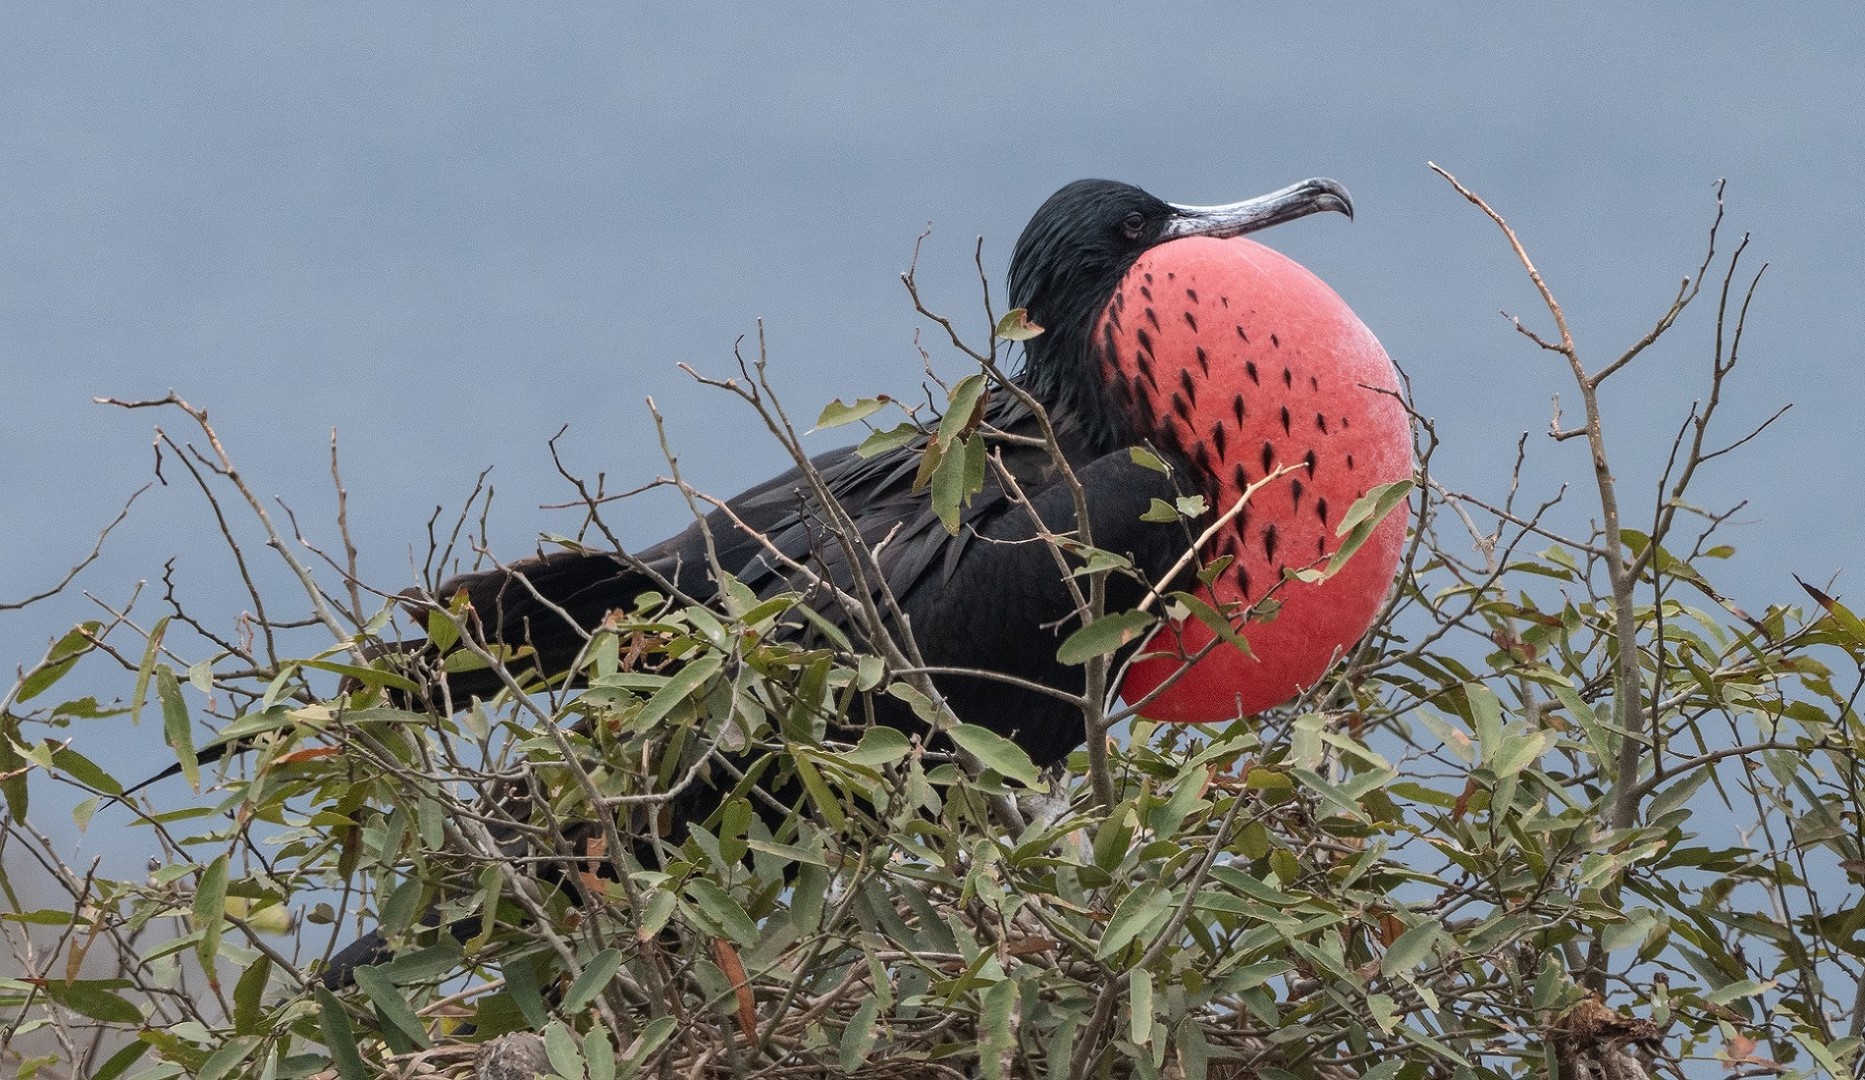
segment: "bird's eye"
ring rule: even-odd
[[[1122,222],[1122,231],[1128,240],[1137,240],[1142,234],[1145,223],[1145,216],[1137,211],[1128,213]]]

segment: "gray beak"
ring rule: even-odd
[[[1331,179],[1313,178],[1259,197],[1233,203],[1211,206],[1169,205],[1175,215],[1165,224],[1160,240],[1164,241],[1188,236],[1235,237],[1316,213],[1341,212],[1351,219],[1354,214],[1351,199],[1345,188]]]

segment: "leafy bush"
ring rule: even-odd
[[[1552,525],[1554,507],[1447,492],[1430,474],[1440,433],[1422,420],[1412,556],[1380,626],[1326,683],[1284,710],[1206,731],[1156,727],[1096,695],[1081,701],[1087,745],[1063,775],[1042,776],[1012,743],[947,715],[902,657],[793,645],[806,605],[738,590],[717,610],[650,596],[610,619],[584,651],[579,688],[533,687],[453,715],[410,705],[432,686],[391,647],[405,600],[355,581],[354,558],[327,558],[254,498],[201,411],[176,398],[150,403],[191,416],[198,440],[161,439],[209,498],[243,569],[254,559],[223,522],[243,502],[303,592],[290,602],[253,585],[253,614],[236,635],[219,632],[171,595],[153,624],[123,614],[73,628],[0,699],[4,852],[31,852],[67,892],[69,904],[31,910],[10,890],[5,924],[21,976],[0,981],[5,1052],[22,1076],[456,1076],[515,1031],[561,1076],[1326,1076],[1638,1076],[1675,1063],[1686,1074],[1850,1075],[1859,1064],[1865,732],[1852,705],[1865,679],[1865,622],[1815,588],[1812,608],[1743,612],[1714,586],[1720,516],[1688,501],[1699,467],[1741,446],[1714,427],[1758,276],[1739,275],[1747,240],[1719,264],[1713,227],[1708,255],[1648,336],[1604,366],[1589,366],[1523,248],[1514,248],[1547,300],[1553,335],[1516,327],[1573,369],[1585,422],[1550,434],[1590,442],[1596,528],[1573,536]],[[1607,458],[1598,391],[1684,314],[1709,275],[1717,309],[1705,398],[1682,427],[1656,502],[1632,514]],[[32,823],[32,787],[51,776],[86,790],[79,824],[132,817],[162,852],[141,881],[80,873]],[[163,810],[87,759],[79,745],[145,711],[155,714],[191,791]],[[982,370],[955,384],[926,469],[930,497],[954,506],[984,463],[987,433],[967,429],[977,395],[1002,382],[994,349],[966,349]],[[463,612],[441,597],[416,617],[453,666],[510,664],[461,633]],[[924,741],[858,723],[864,693],[902,696],[950,740]],[[332,990],[319,968],[366,926],[380,926],[395,956]],[[795,432],[764,382],[762,356],[727,383],[801,462]],[[1102,614],[1072,645],[1096,686],[1119,685],[1106,660],[1132,617]],[[870,424],[874,443],[923,437],[916,418],[884,428],[877,400],[830,407],[823,421]],[[704,821],[644,862],[640,842],[716,791]],[[78,667],[119,687],[114,705],[58,693]],[[1068,553],[1090,584],[1122,568],[1076,539]],[[206,746],[250,745],[224,773],[201,764]],[[446,566],[471,520],[466,511],[429,561]],[[580,485],[594,538],[604,500]],[[308,602],[308,624],[269,613]]]

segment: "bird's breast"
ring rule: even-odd
[[[1404,512],[1393,513],[1336,575],[1313,585],[1289,579],[1290,571],[1324,568],[1340,544],[1339,525],[1351,506],[1371,489],[1411,475],[1411,429],[1396,370],[1373,334],[1332,290],[1298,263],[1247,239],[1186,238],[1161,245],[1142,255],[1122,280],[1100,317],[1094,341],[1102,376],[1115,406],[1127,411],[1135,429],[1188,464],[1211,509],[1201,526],[1244,500],[1234,519],[1200,553],[1203,560],[1230,559],[1214,586],[1215,598],[1240,608],[1276,609],[1274,620],[1241,625],[1252,655],[1228,648],[1214,652],[1183,675],[1143,711],[1159,719],[1214,722],[1282,704],[1318,680],[1335,658],[1364,634],[1390,590],[1404,538]],[[1184,665],[1171,654],[1137,662],[1122,690],[1131,701],[1154,689]],[[1211,636],[1196,624],[1160,633],[1144,653],[1195,653]]]

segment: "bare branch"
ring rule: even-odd
[[[84,570],[97,560],[108,537],[127,517],[136,500],[153,486],[153,482],[143,485],[132,493],[114,518],[100,531],[92,548],[79,562],[72,566],[60,580],[49,588],[18,601],[0,602],[0,611],[19,610],[59,594]]]

